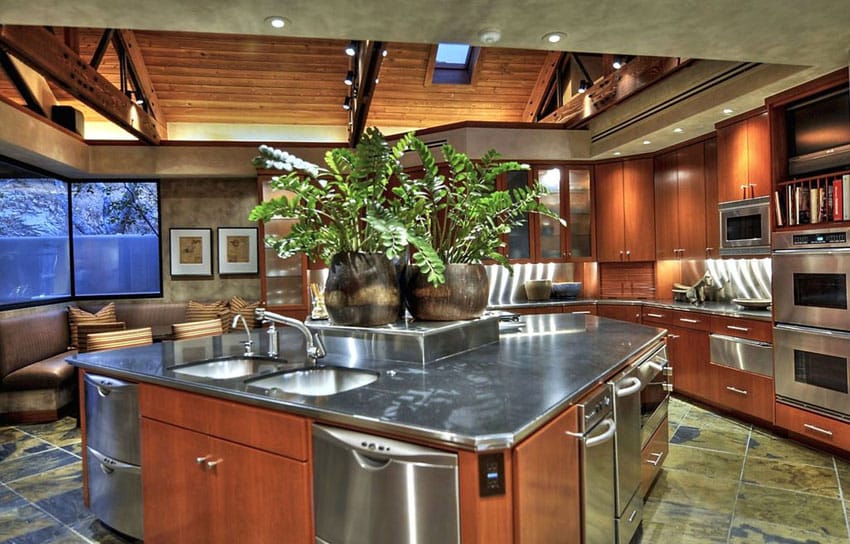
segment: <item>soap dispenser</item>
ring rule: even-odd
[[[273,323],[272,321],[266,332],[268,335],[268,355],[271,357],[276,357],[278,354],[278,337],[274,321]]]

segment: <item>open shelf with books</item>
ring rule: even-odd
[[[846,170],[804,178],[799,178],[777,183],[773,198],[775,227],[782,228],[803,225],[850,221],[850,170]]]

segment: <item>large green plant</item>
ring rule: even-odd
[[[265,201],[252,210],[249,219],[267,221],[276,218],[289,218],[297,220],[287,236],[267,236],[265,242],[284,258],[303,252],[313,259],[320,259],[328,263],[333,255],[342,252],[384,253],[391,258],[402,256],[411,244],[416,248],[415,263],[440,278],[445,267],[428,242],[407,229],[408,213],[396,214],[398,206],[388,204],[388,183],[402,171],[399,159],[406,152],[407,139],[391,148],[378,130],[371,128],[366,131],[355,149],[337,148],[325,153],[326,167],[321,167],[269,146],[261,146],[253,164],[260,168],[279,170],[286,173],[271,178],[270,185],[275,190],[286,191],[286,195]]]
[[[541,183],[509,190],[496,191],[497,177],[508,172],[528,170],[530,166],[513,161],[500,162],[498,153],[493,150],[487,151],[480,161],[474,161],[447,143],[442,145],[441,150],[446,162],[447,175],[441,174],[437,161],[430,149],[424,142],[409,134],[402,139],[397,146],[415,151],[421,162],[421,170],[409,175],[403,172],[399,175],[401,183],[391,189],[396,198],[388,201],[393,215],[401,219],[411,235],[427,241],[443,263],[480,263],[489,259],[510,269],[510,264],[506,256],[498,250],[505,246],[504,238],[513,228],[524,223],[529,213],[536,213],[552,217],[566,227],[566,222],[540,202],[540,198],[548,192]],[[420,266],[420,270],[428,274],[429,281],[436,285],[445,281],[441,271]]]

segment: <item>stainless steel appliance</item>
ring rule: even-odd
[[[770,254],[770,214],[769,210],[770,200],[768,196],[721,203],[719,204],[720,218],[720,255],[739,255]]]
[[[137,385],[108,377],[91,374],[85,374],[85,399],[88,481],[90,500],[90,508],[97,518],[116,530],[139,539],[143,539],[142,497],[140,441]]]
[[[459,520],[457,455],[368,434],[313,424],[314,496],[316,542],[320,544],[377,544],[460,543]]]
[[[611,544],[616,539],[615,519],[616,513],[615,494],[615,450],[614,438],[617,427],[614,418],[612,392],[610,386],[605,386],[598,389],[578,405],[579,413],[579,432],[574,434],[581,442],[582,490],[582,524],[585,544]]]
[[[641,406],[640,411],[641,446],[645,446],[649,440],[667,416],[668,412],[669,395],[672,390],[672,384],[670,379],[672,375],[672,368],[668,363],[666,345],[662,344],[661,346],[653,350],[649,356],[642,359],[638,365],[638,373],[642,386],[640,397]]]
[[[774,329],[775,365],[775,387],[777,397],[784,401],[820,411],[846,419],[850,419],[850,333],[790,325],[779,324]]]
[[[775,238],[773,260],[773,294],[774,316],[775,322],[841,330],[846,330],[850,321],[850,310],[848,306],[848,289],[850,282],[850,245],[848,240],[848,227],[778,233]]]
[[[615,520],[616,540],[617,544],[628,544],[642,521],[642,498],[638,492],[641,481],[641,429],[640,425],[641,407],[640,395],[642,384],[639,375],[639,366],[632,365],[610,382],[613,390],[614,417],[616,425],[615,441]]]
[[[733,368],[767,376],[773,376],[773,344],[719,334],[710,334],[710,353],[712,362]]]

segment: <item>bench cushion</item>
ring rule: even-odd
[[[65,361],[66,358],[76,354],[76,350],[69,350],[54,356],[26,366],[8,374],[2,379],[2,390],[20,390],[53,389],[57,388],[65,382],[72,379],[74,375],[74,367]]]

